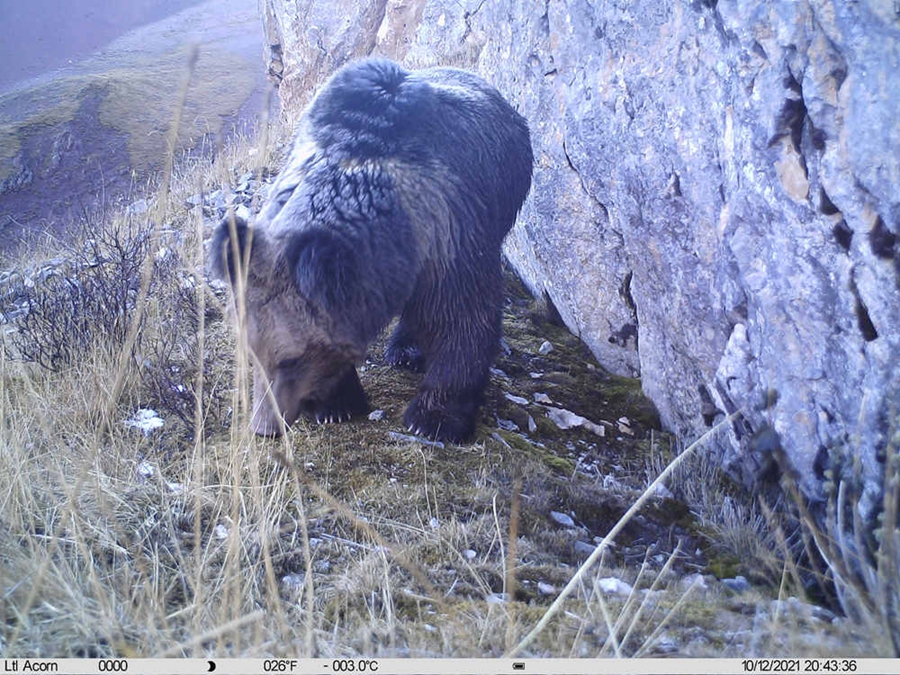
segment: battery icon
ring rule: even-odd
[[[524,671],[525,669],[525,662],[513,662],[512,667],[513,670],[518,671]]]

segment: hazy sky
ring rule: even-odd
[[[17,82],[81,59],[125,33],[139,26],[156,21],[198,3],[202,0],[0,0],[0,92]]]

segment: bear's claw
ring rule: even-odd
[[[453,399],[448,400],[441,406],[430,407],[424,402],[432,397],[424,397],[420,394],[411,403],[404,415],[404,423],[408,428],[410,432],[434,441],[441,441],[455,443],[462,443],[470,439],[474,435],[477,404],[473,401],[461,401]]]

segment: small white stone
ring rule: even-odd
[[[498,418],[497,422],[498,428],[508,431],[518,431],[519,429],[517,424],[511,420],[502,419]]]
[[[463,555],[467,560],[471,560],[474,559],[477,555],[476,551],[475,551],[471,549],[467,549],[463,551]]]
[[[504,393],[505,398],[510,401],[519,405],[528,405],[529,401],[525,398],[508,393]]]
[[[235,216],[240,219],[247,221],[251,219],[252,215],[250,209],[246,205],[242,204],[237,206],[235,210]]]
[[[369,421],[380,421],[384,419],[386,414],[384,410],[379,409],[372,411],[368,416]]]
[[[626,417],[622,417],[617,420],[617,427],[620,433],[628,435],[634,435],[631,425],[630,420]]]
[[[152,477],[155,473],[155,469],[152,464],[145,460],[144,460],[139,463],[137,467],[136,472],[138,476],[144,479],[148,479]]]
[[[556,593],[556,588],[551,584],[544,582],[538,582],[537,586],[538,588],[538,592],[543,595],[552,595]]]
[[[584,422],[585,418],[565,409],[550,407],[547,411],[547,415],[559,428],[564,430],[579,426]]]
[[[741,575],[739,575],[733,578],[722,579],[722,584],[737,593],[742,593],[750,590],[751,586],[745,577]]]
[[[289,589],[293,591],[298,591],[302,589],[305,581],[305,576],[302,574],[292,574],[294,573],[283,576],[282,583]]]
[[[140,409],[131,417],[123,423],[127,426],[141,430],[145,436],[149,436],[151,432],[164,426],[164,420],[158,416],[157,412],[151,409]]]
[[[543,341],[539,348],[537,352],[541,355],[546,355],[553,351],[554,349],[553,345],[548,341]]]
[[[136,215],[143,214],[150,210],[150,203],[145,199],[139,199],[129,205],[126,210],[127,214]]]
[[[534,398],[535,402],[543,404],[552,404],[553,402],[551,398],[547,394],[542,392],[534,393]]]
[[[559,428],[564,430],[580,426],[601,437],[605,437],[605,428],[587,419],[568,410],[554,407],[547,407],[547,415]]]
[[[699,573],[695,573],[688,575],[680,580],[680,584],[684,589],[694,587],[698,589],[707,589],[708,587],[703,575]]]
[[[601,578],[598,583],[602,591],[607,594],[628,595],[632,592],[633,588],[631,585],[615,577],[609,577],[605,578]]]
[[[228,527],[220,523],[215,526],[213,533],[216,538],[222,540],[227,538],[229,533]]]
[[[568,515],[564,513],[554,511],[550,511],[550,516],[554,521],[561,525],[565,527],[575,527],[575,523],[572,518]]]

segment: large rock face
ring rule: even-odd
[[[774,2],[647,0],[607,3],[602,9],[583,0],[523,3],[512,0],[393,0],[324,2],[262,0],[268,38],[284,101],[294,109],[311,95],[311,86],[347,59],[369,53],[388,55],[412,66],[456,65],[476,70],[497,86],[530,121],[537,162],[533,192],[507,245],[506,254],[535,293],[545,294],[605,367],[618,373],[639,373],[666,426],[690,441],[732,411],[741,413],[715,441],[726,463],[750,485],[771,460],[767,451],[782,446],[811,497],[822,497],[825,471],[854,457],[868,487],[862,506],[869,511],[880,485],[881,460],[900,411],[900,11],[889,1],[778,0]]]

